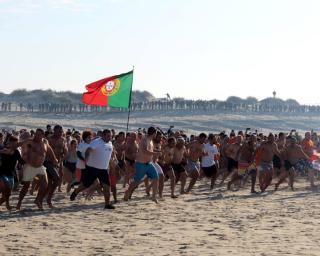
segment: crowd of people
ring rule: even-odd
[[[311,189],[316,187],[315,182],[319,145],[319,138],[315,132],[306,132],[303,138],[293,130],[289,133],[270,134],[266,135],[258,132],[251,132],[249,128],[244,131],[231,131],[230,135],[224,131],[218,134],[211,134],[202,133],[188,136],[182,131],[176,131],[170,130],[164,133],[160,128],[151,127],[133,132],[117,132],[108,129],[96,131],[88,130],[81,132],[69,129],[64,131],[62,126],[56,125],[52,128],[49,124],[46,129],[26,130],[8,132],[4,131],[0,133],[0,205],[5,203],[6,209],[11,210],[10,197],[13,190],[19,193],[18,201],[15,208],[21,211],[23,200],[28,192],[32,195],[37,192],[34,203],[41,211],[45,200],[49,208],[54,208],[52,199],[57,191],[69,193],[71,201],[75,200],[80,193],[90,200],[94,192],[103,195],[105,202],[105,209],[114,209],[118,199],[117,185],[125,188],[124,201],[131,200],[134,192],[140,184],[144,183],[146,194],[156,203],[164,197],[163,191],[165,182],[169,182],[170,196],[176,200],[180,195],[189,193],[194,189],[194,185],[201,179],[206,178],[210,179],[210,190],[225,183],[228,190],[246,189],[246,181],[251,181],[250,193],[264,193],[270,186],[272,179],[276,178],[277,182],[272,190],[276,191],[283,182],[287,181],[290,188],[294,190],[294,182],[297,175],[306,176],[310,183]],[[256,182],[257,178],[260,192],[256,191]],[[111,193],[113,198],[111,202]]]

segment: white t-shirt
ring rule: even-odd
[[[92,141],[89,145],[89,146],[92,150],[88,158],[87,163],[88,166],[96,168],[105,170],[108,169],[110,160],[112,155],[113,147],[112,143],[110,140],[107,144],[102,138],[97,138]]]
[[[204,146],[204,151],[208,153],[208,155],[206,156],[202,156],[201,161],[201,166],[204,167],[209,167],[216,164],[215,163],[214,156],[219,153],[217,148],[215,144],[211,145],[210,143],[206,143]]]
[[[87,149],[90,145],[90,144],[83,142],[82,142],[78,145],[77,150],[77,151],[81,152],[82,157],[85,158],[85,153]],[[81,169],[85,169],[85,161],[81,160],[82,159],[77,158],[76,168]]]

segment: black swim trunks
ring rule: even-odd
[[[95,167],[86,166],[86,169],[82,171],[82,175],[81,180],[83,185],[87,188],[91,186],[97,178],[99,180],[101,184],[104,184],[110,186],[110,182],[108,172],[108,170],[93,168]]]
[[[281,159],[276,155],[275,156],[274,154],[273,161],[274,168],[281,169],[282,167],[281,163]]]
[[[238,168],[238,161],[236,161],[233,159],[228,157],[228,159],[227,157],[228,161],[227,168],[228,172],[232,172],[233,170]]]
[[[44,160],[44,164],[43,164],[46,169],[46,172],[49,179],[54,179],[52,180],[59,179],[60,179],[59,173],[57,168],[56,168],[52,162],[46,160],[45,162]]]
[[[212,177],[212,176],[217,174],[217,169],[216,165],[213,165],[209,167],[202,167],[202,169],[206,177]]]
[[[177,173],[181,173],[185,172],[185,169],[182,163],[176,164],[172,163],[172,167],[175,172]]]

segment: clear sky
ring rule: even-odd
[[[127,72],[135,65],[134,90],[148,90],[157,97],[163,97],[167,92],[173,97],[183,97],[191,99],[217,99],[224,100],[231,95],[243,97],[252,96],[261,99],[271,95],[274,89],[282,99],[295,98],[300,102],[309,104],[320,103],[320,1],[313,0],[147,0],[0,0],[0,91],[10,92],[16,88],[66,90],[84,92],[84,85],[111,75]]]

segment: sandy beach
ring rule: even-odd
[[[252,131],[257,130],[264,133],[273,132],[288,132],[294,129],[301,132],[309,131],[313,128],[316,132],[318,127],[320,127],[320,115],[309,113],[275,113],[229,112],[197,110],[191,111],[175,110],[177,111],[148,111],[132,112],[130,116],[129,131],[137,130],[139,128],[148,127],[151,125],[158,127],[166,131],[170,125],[174,125],[175,129],[182,130],[189,134],[196,134],[202,132],[219,132],[223,130],[230,131],[231,129],[240,130],[244,130],[249,127]],[[93,130],[109,128],[113,128],[117,131],[126,130],[128,113],[126,112],[83,113],[65,114],[32,113],[10,112],[2,112],[0,116],[0,128],[15,129],[19,129],[23,128],[34,129],[40,127],[44,128],[48,124],[60,124],[67,128],[73,128],[81,130],[88,128],[92,128]]]
[[[97,196],[91,201],[85,201],[83,197],[71,203],[65,193],[56,193],[54,201],[58,209],[51,210],[47,208],[42,212],[35,209],[32,196],[27,196],[23,204],[24,210],[20,212],[7,212],[2,206],[0,214],[1,239],[0,250],[0,255],[185,255],[309,255],[319,255],[319,244],[320,234],[318,229],[320,221],[319,190],[311,191],[304,178],[299,178],[295,192],[290,191],[284,183],[278,192],[272,192],[273,186],[264,194],[251,195],[248,187],[238,191],[226,191],[225,186],[219,187],[210,192],[208,182],[204,179],[196,186],[192,194],[181,196],[177,199],[171,199],[168,193],[169,187],[165,187],[165,201],[156,204],[146,198],[142,184],[134,195],[132,201],[119,203],[114,211],[103,210],[103,196]],[[16,204],[16,193],[12,200],[12,204]],[[124,196],[121,188],[120,197]]]

